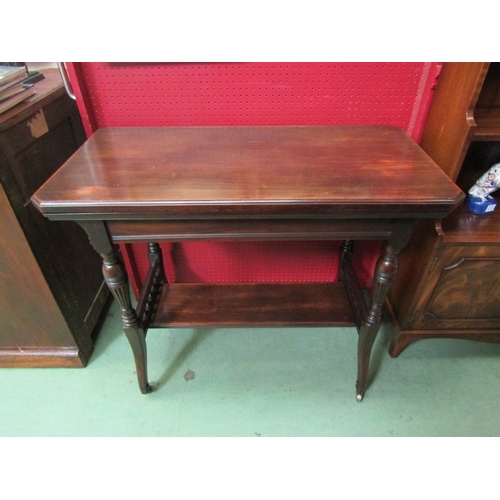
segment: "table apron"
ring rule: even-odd
[[[207,220],[112,220],[106,222],[107,230],[112,242],[117,243],[130,243],[144,241],[149,242],[219,240],[233,241],[280,240],[336,240],[353,239],[357,240],[388,239],[400,221],[396,219],[343,219],[249,219],[245,220],[223,219]]]

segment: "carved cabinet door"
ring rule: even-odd
[[[462,245],[445,244],[437,253],[423,293],[418,303],[412,327],[416,329],[449,329],[454,330],[500,328],[500,248],[496,245]]]

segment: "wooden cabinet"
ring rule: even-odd
[[[0,310],[0,367],[19,366],[86,366],[94,347],[92,335],[109,293],[100,271],[100,259],[91,246],[84,231],[75,223],[53,224],[42,216],[30,203],[31,196],[76,150],[86,138],[76,105],[65,93],[58,71],[54,69],[44,71],[45,79],[35,84],[35,95],[0,116],[0,206],[1,212],[0,235]]]
[[[389,298],[389,310],[396,326],[390,353],[395,357],[409,344],[420,339],[442,337],[457,338],[500,343],[500,208],[487,215],[474,215],[463,204],[446,219],[422,223],[412,236],[413,242],[402,255],[400,275]],[[500,63],[445,63],[421,142],[422,147],[455,182],[466,192],[485,171],[500,160]],[[411,290],[406,296],[402,295],[402,289]]]

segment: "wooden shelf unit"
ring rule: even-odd
[[[498,108],[483,108],[481,109],[477,109],[475,113],[476,127],[472,132],[473,134],[473,140],[478,141],[500,141],[500,114]]]
[[[0,203],[2,222],[0,229],[0,309],[0,367],[83,367],[88,363],[94,348],[93,333],[110,293],[99,270],[100,260],[92,248],[84,231],[76,223],[66,222],[56,227],[41,215],[30,203],[31,196],[85,141],[86,137],[76,104],[67,96],[57,69],[43,70],[45,78],[34,85],[35,95],[0,115]],[[84,275],[86,279],[83,286],[76,282]]]
[[[494,63],[484,64],[487,71],[479,92],[477,102],[474,111],[474,118],[477,125],[472,132],[473,134],[472,140],[477,141],[500,141],[500,63]]]
[[[400,297],[400,284],[396,283],[389,296],[389,307],[396,328],[390,350],[391,356],[396,356],[412,342],[427,338],[455,338],[498,343],[500,339],[500,209],[487,215],[476,215],[470,212],[464,203],[445,219],[420,224],[412,238],[416,244],[408,246],[401,256],[400,280],[404,275],[406,290],[413,291],[404,297]],[[455,182],[466,193],[479,177],[494,164],[500,162],[500,63],[444,63],[421,143],[422,147]]]

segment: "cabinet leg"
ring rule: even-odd
[[[390,289],[396,278],[398,269],[398,256],[400,252],[408,242],[413,227],[413,223],[408,221],[401,221],[394,231],[385,249],[384,253],[379,259],[376,266],[370,306],[365,320],[359,329],[358,346],[358,372],[356,386],[356,397],[357,401],[362,401],[368,385],[369,365],[372,348],[380,327],[382,314],[382,309]]]

